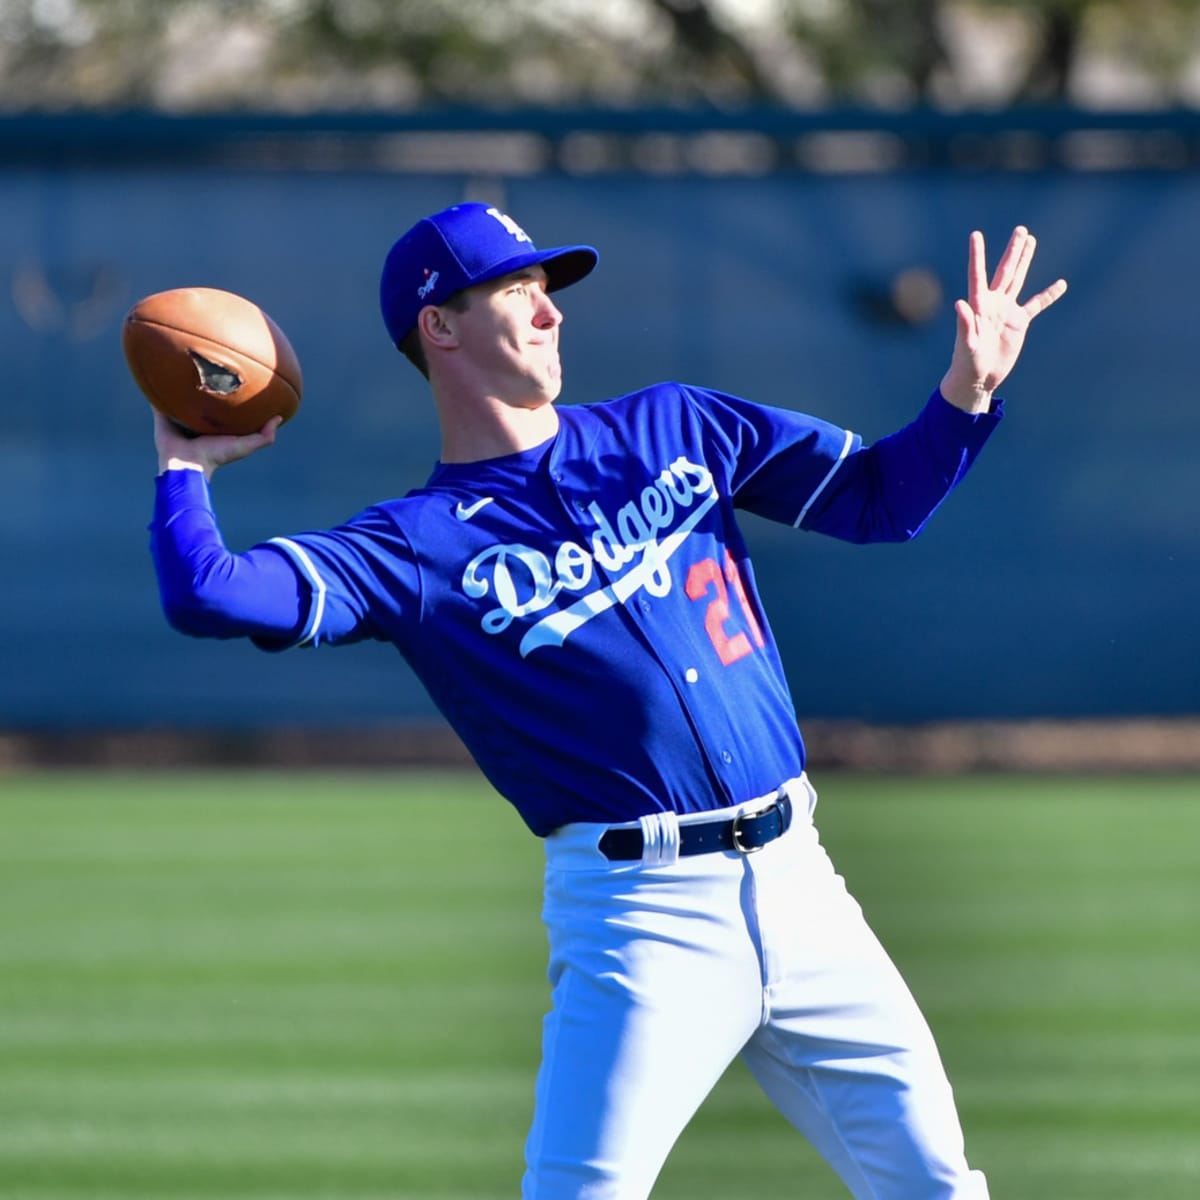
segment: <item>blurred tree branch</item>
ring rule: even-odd
[[[1136,86],[1145,103],[1186,104],[1189,87],[1200,91],[1200,0],[770,0],[754,7],[754,20],[732,0],[410,0],[0,0],[0,109],[151,107],[190,109],[408,108],[437,103],[581,105],[742,104],[1003,104],[1025,102],[1096,102],[1097,81]]]

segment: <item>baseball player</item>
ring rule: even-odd
[[[441,431],[442,453],[427,483],[326,530],[276,537],[237,555],[225,549],[209,498],[212,471],[273,442],[277,420],[253,436],[183,438],[156,416],[160,467],[151,541],[165,613],[173,627],[199,637],[249,637],[266,650],[377,640],[397,647],[496,789],[543,842],[551,996],[526,1157],[524,1200],[637,1200],[647,1196],[677,1136],[735,1056],[741,1055],[769,1098],[862,1200],[985,1198],[984,1176],[968,1167],[954,1100],[931,1035],[912,997],[823,851],[812,819],[816,798],[782,665],[737,521],[737,510],[855,542],[910,540],[966,472],[1002,416],[994,391],[1017,361],[1031,320],[1064,294],[1063,280],[1021,302],[1035,238],[1018,226],[989,282],[981,234],[970,235],[967,298],[956,303],[956,339],[946,376],[910,425],[872,444],[823,420],[684,383],[663,382],[602,403],[555,407],[562,386],[556,293],[593,270],[597,251],[584,244],[539,250],[512,217],[484,204],[461,204],[421,220],[393,245],[382,270],[381,309],[390,338],[428,378]]]

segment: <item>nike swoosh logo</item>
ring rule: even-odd
[[[487,496],[476,501],[469,506],[460,501],[456,506],[454,513],[457,519],[461,521],[468,520],[488,504],[492,502],[493,497]]]

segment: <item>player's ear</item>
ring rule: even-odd
[[[457,336],[448,312],[440,306],[428,305],[418,313],[417,325],[423,337],[429,345],[441,349],[453,349],[458,343]]]

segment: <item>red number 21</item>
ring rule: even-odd
[[[751,643],[745,632],[729,633],[725,627],[731,616],[731,611],[727,581],[738,602],[755,643],[760,648],[765,644],[761,628],[750,606],[737,565],[727,549],[723,570],[715,559],[709,558],[697,562],[689,569],[685,586],[687,596],[693,600],[701,600],[715,589],[715,598],[709,602],[705,615],[705,629],[723,665],[728,665],[752,652]]]

